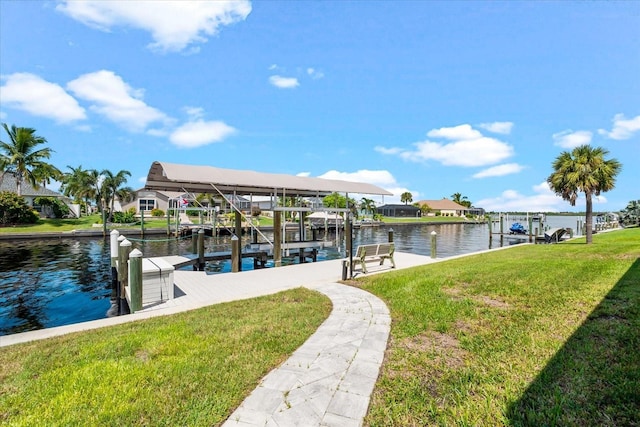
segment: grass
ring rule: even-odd
[[[331,310],[331,302],[320,294],[302,288],[266,297],[217,305],[194,311],[4,348],[0,349],[0,424],[10,426],[78,425],[105,426],[180,425],[207,426],[220,424],[256,386],[264,375],[282,362],[314,332]]]
[[[93,224],[101,224],[101,215],[95,214],[88,216],[84,216],[78,219],[40,219],[34,224],[4,227],[0,227],[0,234],[5,233],[30,233],[53,232],[65,232],[75,230],[91,230],[89,229],[101,230],[102,228],[96,228]],[[167,222],[166,218],[145,218],[144,223],[145,229],[158,228],[163,229],[167,229]],[[141,225],[139,221],[133,225],[126,225],[108,226],[108,231],[113,228],[122,229],[141,229]],[[260,227],[273,226],[273,219],[269,217],[264,216],[260,218]],[[195,216],[190,218],[194,223],[198,223],[199,217]],[[172,222],[173,228],[176,222]]]
[[[474,426],[478,425],[545,426],[634,426],[640,418],[640,228],[596,234],[592,246],[579,239],[556,245],[527,245],[364,278],[354,283],[384,299],[391,311],[392,327],[387,352],[365,423],[371,426]],[[328,314],[329,301],[310,291],[298,290],[263,298],[215,306],[198,311],[1,349],[0,354],[0,423],[12,425],[214,425],[221,422],[255,386],[258,380],[302,343]]]
[[[384,365],[373,396],[366,424],[373,426],[474,425],[566,425],[573,426],[596,425],[638,425],[640,418],[640,274],[640,229],[594,235],[594,245],[585,245],[581,239],[558,245],[529,245],[362,279],[356,284],[384,299],[390,309],[393,320],[390,341]]]

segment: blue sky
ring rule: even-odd
[[[545,183],[556,155],[584,142],[605,148],[624,165],[615,190],[602,194],[594,210],[619,210],[640,194],[640,2],[444,2],[426,1],[262,2],[0,1],[0,121],[36,129],[55,152],[50,161],[64,171],[66,166],[131,171],[131,187],[141,188],[153,160],[371,182],[396,194],[384,202],[399,201],[400,193],[410,190],[415,200],[438,199],[460,192],[477,206],[490,210],[567,211],[584,210],[582,201],[574,208],[551,193]]]

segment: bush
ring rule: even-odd
[[[135,208],[132,208],[124,212],[114,212],[113,215],[113,222],[123,224],[136,222],[135,215]]]
[[[38,220],[38,216],[26,202],[23,197],[19,196],[15,193],[4,191],[0,193],[0,225],[25,224],[35,224]]]
[[[37,197],[33,200],[35,204],[41,206],[46,206],[50,207],[52,211],[55,218],[62,218],[69,214],[70,211],[67,205],[65,204],[57,198],[53,197],[43,197]]]
[[[256,217],[260,216],[262,212],[260,208],[257,206],[253,206],[251,209],[251,215],[252,217]]]
[[[154,217],[161,217],[165,216],[165,212],[163,210],[156,208],[155,208],[151,210],[151,215]]]
[[[186,211],[186,215],[191,217],[194,216],[199,216],[200,212],[199,210],[187,209]]]

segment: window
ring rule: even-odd
[[[139,211],[150,211],[154,209],[155,207],[155,200],[153,199],[140,199],[139,202]]]

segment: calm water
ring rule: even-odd
[[[4,335],[104,318],[110,307],[110,255],[108,239],[54,239],[40,240],[0,241],[0,335]],[[445,257],[489,249],[488,228],[487,224],[443,224],[439,225],[393,225],[394,239],[398,251],[429,255],[431,232],[436,230],[437,238],[438,257]],[[145,257],[168,255],[185,255],[191,252],[192,244],[190,239],[165,239],[163,235],[147,236],[150,241],[144,242],[133,240],[133,247],[141,250]],[[354,245],[387,241],[389,226],[362,228],[354,231]],[[228,238],[206,238],[206,252],[228,250]],[[548,217],[547,224],[551,227],[576,227],[577,217]],[[338,248],[329,248],[319,251],[319,259],[333,259],[344,257],[344,242]],[[230,271],[229,262],[209,263],[206,270],[212,273]],[[243,269],[252,269],[252,259],[243,259]],[[335,242],[335,234],[329,234],[326,238]],[[250,242],[247,236],[242,244]],[[294,234],[287,239],[295,239]],[[494,245],[499,244],[494,238]]]

